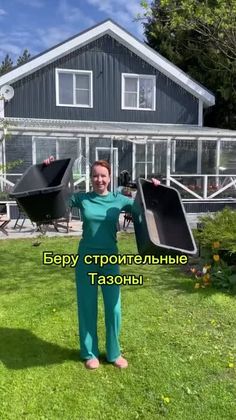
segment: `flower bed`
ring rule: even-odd
[[[201,223],[201,229],[195,232],[195,236],[199,243],[200,255],[197,261],[189,266],[189,271],[195,281],[195,288],[203,288],[211,286],[229,290],[236,289],[236,211],[226,208],[222,211],[217,213],[213,216],[204,216],[200,219]]]

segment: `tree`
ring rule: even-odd
[[[13,62],[9,55],[10,54],[7,54],[1,64],[0,69],[0,76],[10,71],[11,69],[12,71],[13,66]]]
[[[20,65],[24,64],[30,60],[31,55],[28,50],[29,49],[26,49],[22,52],[24,53],[20,56],[19,57],[17,60],[17,66],[21,66]]]
[[[14,66],[13,60],[10,57],[7,53],[4,59],[1,64],[0,69],[0,76],[1,76],[12,70]],[[23,54],[18,57],[16,66],[19,66],[29,61],[31,57],[31,55],[27,48],[23,52]]]
[[[236,0],[228,0],[226,8],[225,0],[155,0],[150,5],[144,0],[141,4],[144,11],[143,16],[137,18],[142,20],[148,44],[181,68],[191,76],[214,92],[216,96],[216,106],[209,110],[204,122],[209,125],[221,127],[236,128],[236,11]]]

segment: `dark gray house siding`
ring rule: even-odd
[[[12,84],[15,90],[15,97],[6,105],[5,116],[9,117],[80,120],[97,121],[112,121],[181,124],[198,124],[198,100],[192,95],[157,70],[109,35],[105,35],[52,63]],[[93,70],[93,108],[56,107],[55,74],[55,68]],[[156,76],[156,111],[121,110],[121,73],[151,74]]]

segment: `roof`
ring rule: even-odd
[[[111,136],[113,138],[122,139],[122,137],[132,136],[137,139],[147,137],[157,140],[170,138],[181,139],[204,139],[215,140],[220,137],[222,139],[231,139],[236,141],[236,130],[205,127],[194,125],[156,124],[145,123],[115,122],[86,121],[70,120],[55,120],[24,118],[13,118],[11,117],[6,119],[9,129],[12,134],[19,131],[26,135],[44,135],[69,137],[72,136],[78,137],[86,135],[93,137]]]
[[[194,96],[201,100],[205,106],[211,106],[215,104],[215,98],[213,94],[199,83],[194,80],[168,60],[139,40],[113,21],[109,19],[63,42],[31,59],[30,61],[20,66],[15,68],[0,78],[0,86],[6,84],[13,83],[22,78],[32,73],[79,48],[104,35],[108,34],[151,65],[183,88]]]

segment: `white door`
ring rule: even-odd
[[[115,191],[118,185],[118,148],[102,147],[96,147],[96,160],[106,160],[111,166],[111,191]]]

